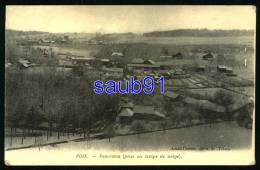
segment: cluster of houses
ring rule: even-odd
[[[17,41],[17,44],[22,45],[28,46],[37,45],[49,46],[53,44],[67,44],[72,42],[72,40],[67,36],[63,36],[59,37],[55,37],[46,39],[42,38],[36,39],[31,39],[27,38],[25,39],[21,39]]]
[[[128,103],[122,103],[120,107],[120,111],[118,115],[117,114],[116,122],[123,124],[129,124],[134,120],[152,120],[156,121],[165,119],[166,117],[165,115],[156,110],[154,106],[150,105],[149,106],[143,105],[135,105],[131,102],[126,102]]]

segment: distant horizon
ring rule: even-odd
[[[68,32],[54,32],[38,30],[23,30],[13,29],[9,29],[5,28],[5,31],[14,31],[31,32],[40,32],[56,34],[65,34],[67,33],[71,34],[75,33],[84,34],[94,34],[98,33],[105,34],[124,34],[128,33],[137,34],[141,34],[155,32],[164,32],[168,31],[185,30],[201,30],[218,31],[230,31],[234,30],[241,31],[256,31],[253,29],[216,29],[200,28],[189,28],[191,29],[183,28],[178,29],[162,30],[157,30],[146,32],[140,32],[142,33],[136,32],[106,32],[106,33],[95,31],[97,32],[74,32],[76,31]]]
[[[255,29],[256,21],[256,9],[254,6],[246,5],[216,5],[200,5],[196,6],[192,5],[106,5],[45,5],[42,6],[38,5],[24,5],[20,6],[16,5],[6,5],[6,29],[23,30],[23,31],[36,30],[55,33],[66,32],[92,33],[96,32],[109,33],[118,33],[133,32],[139,34],[147,32],[158,31],[181,29],[221,29],[225,30],[242,29]]]

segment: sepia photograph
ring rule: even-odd
[[[5,164],[10,166],[15,165],[255,165],[255,59],[256,7],[248,5],[52,5],[7,5],[5,21],[5,99],[4,143]]]

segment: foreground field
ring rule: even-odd
[[[164,131],[128,136],[120,136],[111,138],[110,143],[108,139],[97,140],[76,142],[68,142],[68,143],[51,146],[41,147],[40,151],[41,150],[52,151],[60,151],[79,150],[83,151],[94,150],[100,150],[123,151],[138,151],[142,150],[146,151],[153,150],[151,151],[173,150],[177,150],[180,148],[190,150],[208,149],[212,149],[216,150],[221,149],[233,150],[240,149],[247,149],[251,147],[251,142],[252,134],[251,130],[239,127],[235,122],[227,122],[223,123],[220,123],[209,125],[198,126],[187,128],[172,130],[168,130]],[[29,149],[22,149],[28,151],[39,150],[39,148],[31,148]],[[12,151],[6,151],[9,152],[18,152],[22,150],[14,150]]]

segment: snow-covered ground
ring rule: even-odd
[[[96,139],[88,141],[81,141],[79,142],[71,141],[67,143],[59,144],[52,146],[50,145],[41,147],[41,150],[55,151],[60,150],[70,151],[71,150],[78,150],[82,151],[93,150],[111,150],[124,151],[157,150],[159,151],[164,150],[178,150],[178,148],[194,149],[207,148],[213,148],[217,149],[219,147],[233,150],[234,149],[245,149],[251,147],[252,130],[243,128],[238,126],[235,122],[224,122],[210,125],[206,125],[170,130],[141,134],[137,135],[123,136],[118,136],[110,139],[110,143],[108,139],[102,139],[100,140]],[[20,149],[23,150],[38,150],[38,148],[31,148],[29,149]],[[12,152],[19,152],[19,150],[9,151]],[[72,135],[70,138],[72,139]]]
[[[49,143],[51,143],[64,141],[71,140],[81,138],[83,137],[83,133],[81,136],[78,134],[74,134],[74,136],[71,132],[69,135],[66,133],[63,135],[64,134],[60,134],[59,139],[57,132],[52,132],[52,136],[48,136],[48,139],[46,134],[42,136],[32,137],[25,137],[23,140],[22,137],[13,137],[11,142],[11,138],[9,137],[5,137],[5,149],[12,148],[25,147],[27,146],[38,145],[36,146]]]

